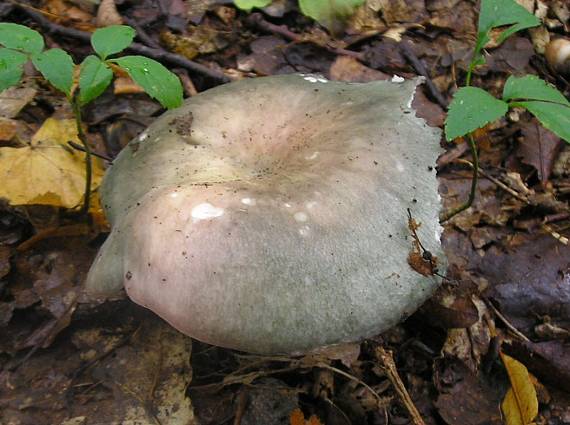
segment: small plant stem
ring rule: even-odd
[[[92,172],[91,151],[85,134],[83,130],[82,122],[81,109],[76,97],[70,100],[76,123],[78,136],[83,146],[85,154],[85,170],[86,174],[85,179],[84,201],[79,213],[81,215],[87,214],[90,206],[91,185],[92,179]]]
[[[440,219],[440,223],[444,223],[454,216],[463,211],[469,208],[473,203],[475,198],[478,181],[479,167],[479,160],[478,156],[476,143],[472,135],[473,134],[468,134],[468,140],[472,155],[473,159],[472,164],[473,169],[473,173],[470,192],[468,200],[463,204],[458,207],[444,213]]]
[[[469,66],[469,67],[466,78],[466,82],[465,87],[470,86],[472,75],[472,73],[474,69],[474,65],[472,62]]]
[[[440,224],[444,223],[456,215],[470,207],[474,201],[476,193],[479,171],[479,161],[476,143],[471,133],[468,133],[468,141],[473,160],[472,162],[473,174],[470,192],[468,200],[460,206],[444,213],[440,218]],[[474,53],[467,72],[465,86],[468,87],[471,83],[472,73],[477,64],[476,58],[479,56],[482,46],[481,38],[479,36]]]

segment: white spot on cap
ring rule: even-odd
[[[328,81],[327,79],[321,76],[306,75],[306,76],[302,77],[307,81],[308,81],[312,83],[320,82],[321,83],[327,83]]]
[[[180,195],[176,192],[172,192],[171,194],[170,192],[170,197],[175,198],[179,196]]]
[[[401,162],[400,161],[396,161],[396,168],[399,172],[403,172],[405,169],[405,168]]]
[[[242,203],[246,205],[252,206],[256,205],[256,201],[255,199],[246,197],[241,199],[241,203]]]
[[[291,208],[293,206],[289,203],[284,203],[283,205],[287,208]]]
[[[294,219],[299,222],[306,222],[308,219],[308,217],[306,213],[302,212],[298,212],[294,214]]]
[[[319,155],[319,153],[320,152],[317,151],[313,152],[311,155],[305,156],[306,161],[307,160],[312,160],[316,159]]]
[[[310,232],[310,230],[309,226],[305,225],[298,229],[299,234],[302,236],[308,236]]]
[[[317,202],[315,201],[310,201],[305,204],[307,209],[311,209],[314,208],[317,204]]]
[[[140,142],[142,142],[148,138],[148,131],[143,131],[139,136],[138,138]]]
[[[224,213],[224,209],[216,207],[209,203],[202,203],[192,208],[191,215],[195,222],[196,221],[216,218],[222,216]]]
[[[390,80],[394,83],[401,83],[405,81],[406,80],[402,77],[397,75],[393,75],[392,79]]]

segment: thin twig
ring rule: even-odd
[[[76,143],[72,141],[68,141],[68,145],[74,149],[83,152],[85,152],[85,148],[83,146]],[[114,161],[108,156],[95,152],[91,151],[91,155],[99,158],[109,162],[110,162]]]
[[[436,87],[431,78],[428,71],[422,61],[418,57],[406,41],[402,41],[399,45],[401,51],[403,55],[410,63],[414,69],[417,73],[425,78],[425,82],[428,89],[433,97],[442,108],[447,109],[448,105],[447,101]]]
[[[346,378],[363,386],[377,399],[379,403],[379,408],[383,403],[384,401],[374,389],[364,382],[356,377],[335,367],[328,365],[325,363],[318,363],[316,366],[321,368],[330,370],[333,372],[345,377]]]
[[[401,400],[407,409],[414,425],[426,425],[416,407],[399,375],[391,352],[381,347],[377,347],[375,353],[377,357],[383,365],[387,373],[387,375]]]
[[[453,209],[442,214],[440,218],[440,223],[444,223],[450,219],[454,216],[467,209],[472,205],[475,199],[476,192],[478,180],[479,168],[479,162],[476,144],[472,134],[468,134],[468,139],[471,152],[473,159],[472,165],[473,173],[470,192],[468,200],[463,204]]]
[[[233,425],[241,425],[242,419],[246,409],[247,403],[247,390],[246,388],[242,388],[242,389],[238,395],[237,401],[237,405],[235,413]]]
[[[551,216],[555,218],[553,220],[546,217],[543,223],[540,224],[542,230],[549,234],[561,243],[567,246],[570,242],[569,239],[559,233],[546,223],[567,218],[569,213],[564,212]],[[504,190],[512,196],[530,206],[536,206],[530,200],[522,195],[499,180],[479,168],[478,170],[478,174],[482,175],[500,188]],[[459,159],[457,161],[473,167],[472,163],[466,160]]]
[[[85,178],[84,201],[82,207],[79,212],[79,214],[83,215],[88,213],[90,205],[90,201],[92,177],[92,171],[91,150],[89,146],[87,138],[83,130],[81,113],[81,109],[77,99],[74,98],[70,100],[75,119],[77,130],[77,134],[82,144],[85,154],[85,170],[86,175]]]
[[[255,26],[264,31],[275,34],[280,35],[286,39],[298,43],[308,41],[301,35],[291,31],[287,27],[274,24],[266,21],[260,13],[253,13],[247,18],[247,22]],[[359,60],[364,60],[364,55],[363,53],[341,48],[332,47],[325,44],[324,48],[333,53],[338,55],[349,56]]]
[[[135,29],[137,34],[137,38],[143,43],[148,46],[152,48],[160,49],[161,47],[155,40],[151,38],[141,26],[135,20],[128,17],[122,17],[127,24]]]
[[[499,187],[517,199],[529,205],[530,205],[530,201],[525,197],[521,195],[517,192],[502,182],[483,170],[483,169],[479,168],[478,173],[479,174],[486,178]],[[456,161],[468,165],[473,169],[473,165],[470,161],[459,159]]]
[[[125,50],[127,51],[149,57],[150,58],[187,69],[190,71],[204,75],[216,81],[224,83],[232,80],[230,77],[217,70],[211,69],[203,65],[176,54],[167,51],[163,49],[150,47],[137,43],[133,43]],[[26,5],[15,2],[11,2],[14,6],[34,20],[49,34],[64,36],[80,40],[89,44],[91,37],[91,33],[72,28],[68,28],[53,22],[43,16],[43,14]]]
[[[506,318],[493,304],[493,303],[487,300],[487,305],[490,306],[493,311],[501,320],[513,334],[522,340],[526,342],[532,342],[526,336],[512,325]]]

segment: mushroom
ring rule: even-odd
[[[189,99],[181,108],[165,113],[121,152],[105,176],[100,196],[113,230],[94,261],[85,286],[89,293],[107,297],[124,288],[133,301],[155,312],[183,333],[210,344],[257,353],[301,353],[323,346],[370,337],[402,321],[430,296],[439,283],[436,275],[420,272],[410,265],[410,252],[417,246],[408,225],[407,208],[421,227],[416,231],[423,248],[439,258],[440,271],[446,269],[440,242],[441,228],[438,221],[440,204],[434,167],[439,151],[440,130],[429,127],[410,108],[419,79],[353,83],[331,82],[320,76],[299,74],[248,79],[217,87]]]
[[[552,68],[562,74],[570,74],[570,40],[565,38],[557,38],[549,43],[546,47],[545,54],[547,61]]]

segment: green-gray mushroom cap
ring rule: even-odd
[[[438,277],[417,271],[409,262],[414,243],[408,224],[407,208],[421,225],[417,232],[423,246],[438,258],[440,273],[446,267],[440,241],[441,229],[438,220],[440,200],[434,167],[439,152],[440,130],[429,127],[410,107],[418,80],[359,83],[332,82],[315,75],[286,75],[243,80],[211,89],[186,101],[182,107],[164,114],[122,151],[106,174],[100,196],[113,230],[95,260],[86,282],[87,293],[108,297],[124,288],[131,300],[154,311],[181,332],[210,344],[257,353],[302,353],[318,347],[370,337],[389,328],[416,310],[436,290]]]

